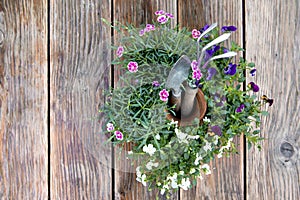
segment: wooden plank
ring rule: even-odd
[[[139,26],[142,24],[151,23],[155,18],[154,12],[161,9],[171,13],[176,17],[177,1],[171,0],[164,1],[152,0],[147,1],[143,0],[114,0],[114,19],[122,23],[126,23],[126,22]],[[118,155],[115,155],[115,199],[124,199],[128,200],[133,199],[143,200],[154,199],[159,192],[160,191],[155,190],[148,192],[146,187],[142,186],[142,184],[137,182],[135,173],[129,173],[130,169],[130,163],[123,160],[117,159]],[[119,77],[120,77],[121,73],[120,71],[116,69],[114,74],[115,85]],[[171,195],[171,199],[178,199],[179,197],[177,193]],[[118,38],[115,34],[114,42],[117,46]],[[165,199],[165,196],[159,196],[159,199]],[[176,21],[172,23],[175,25]]]
[[[48,143],[47,112],[47,102],[48,100],[47,83],[47,0],[34,1],[32,0],[26,1],[18,1],[2,0],[0,3],[0,199],[48,199],[48,178],[47,174],[48,164]]]
[[[111,30],[101,22],[101,17],[110,18],[111,4],[110,0],[51,0],[50,3],[51,8],[50,13],[50,33],[51,39],[50,43],[51,53],[50,87],[51,95],[50,109],[51,149],[51,171],[50,175],[51,185],[51,199],[112,199],[111,164],[111,153],[110,148],[102,148],[101,144],[106,140],[105,136],[100,134],[101,130],[101,126],[96,119],[98,115],[98,108],[104,101],[103,89],[108,87],[109,82],[110,54],[107,44],[110,45],[110,40]]]
[[[263,118],[261,128],[262,132],[262,136],[268,138],[264,142],[263,148],[261,152],[253,149],[247,153],[247,199],[288,199],[293,200],[300,199],[300,161],[299,157],[300,141],[300,105],[299,101],[300,79],[300,36],[299,32],[300,28],[300,1],[290,1],[284,2],[279,0],[271,1],[257,1],[246,1],[246,39],[247,59],[255,61],[257,68],[257,76],[254,78],[249,77],[249,81],[256,81],[261,87],[261,91],[259,95],[268,95],[274,97],[274,103],[272,107],[265,107],[270,113],[269,117]]]
[[[244,150],[243,138],[234,140],[236,144],[239,144],[238,149],[241,154],[232,156],[229,158],[223,158],[215,160],[211,163],[211,166],[216,168],[212,172],[212,174],[207,176],[202,180],[197,180],[197,186],[186,192],[186,191],[181,190],[180,194],[180,199],[244,199],[244,167],[243,162],[244,158],[243,154]],[[188,27],[190,31],[195,28],[199,29],[206,24],[210,24],[217,22],[220,27],[224,25],[234,25],[238,27],[238,29],[230,38],[242,46],[242,0],[218,1],[192,1],[178,0],[178,10],[179,24],[183,27]]]

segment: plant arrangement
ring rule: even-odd
[[[197,178],[201,178],[211,173],[209,162],[217,157],[229,156],[233,153],[237,153],[236,145],[233,141],[234,137],[246,137],[249,146],[254,145],[260,148],[259,142],[263,139],[259,133],[261,115],[265,115],[269,113],[263,110],[265,104],[272,105],[273,101],[265,95],[259,99],[256,94],[260,89],[256,83],[252,82],[246,83],[246,75],[255,76],[256,71],[254,63],[248,62],[242,58],[236,58],[243,50],[239,45],[232,41],[230,45],[226,41],[237,28],[233,26],[224,26],[219,29],[216,24],[207,25],[200,29],[189,30],[185,28],[171,28],[170,21],[174,18],[172,14],[160,10],[155,13],[157,20],[140,28],[130,25],[124,25],[117,23],[114,27],[121,35],[120,39],[113,48],[116,53],[116,58],[113,62],[114,66],[119,68],[122,72],[117,85],[108,92],[108,101],[99,111],[105,114],[105,130],[109,137],[108,141],[122,148],[126,144],[132,144],[127,156],[136,167],[137,180],[150,189],[158,188],[161,194],[168,194],[173,190],[183,189],[187,190],[196,184]]]

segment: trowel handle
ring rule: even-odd
[[[170,98],[170,102],[171,106],[175,105],[176,104],[174,111],[177,112],[180,110],[181,104],[181,92],[180,92],[176,94],[172,89],[172,94]]]

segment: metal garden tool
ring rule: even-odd
[[[200,115],[199,114],[199,109],[197,109],[195,103],[196,105],[196,95],[198,91],[198,87],[192,88],[194,87],[189,86],[189,85],[186,80],[183,85],[184,85],[185,90],[182,98],[181,111],[181,115],[182,121],[184,117],[188,117],[192,112],[197,112],[196,116]]]
[[[172,90],[172,94],[170,100],[171,105],[175,105],[176,104],[175,108],[175,112],[177,112],[180,110],[181,102],[181,91],[180,87],[183,81],[185,81],[188,77],[190,70],[191,61],[190,60],[186,55],[182,55],[174,65],[169,74],[167,80],[166,84],[166,88],[170,88]]]

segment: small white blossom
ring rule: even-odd
[[[184,175],[184,171],[179,171],[180,176],[181,175]]]
[[[210,123],[212,121],[208,118],[206,117],[202,120],[205,122]]]
[[[199,153],[197,153],[196,156],[196,158],[194,162],[195,165],[199,165],[199,161],[203,159]]]
[[[218,144],[219,137],[220,136],[216,135],[212,138],[214,139],[213,144],[216,145]]]
[[[133,151],[128,151],[128,155],[129,155],[133,154]]]
[[[211,145],[209,142],[206,142],[205,146],[203,147],[204,151],[208,152],[207,151],[209,150],[210,152],[212,150]]]
[[[141,183],[144,185],[142,186],[146,186],[146,180],[145,182],[146,176],[144,173],[141,178]]]
[[[152,170],[152,167],[158,167],[158,163],[154,163],[151,161],[146,164],[146,167],[148,170]]]
[[[188,173],[192,174],[196,172],[195,168],[190,169],[190,172]]]
[[[222,156],[223,152],[221,152],[218,154],[217,155],[218,158],[222,158]]]
[[[199,139],[200,136],[198,135],[193,136],[189,135],[188,134],[187,139]]]
[[[152,146],[154,145],[150,144],[147,146],[146,144],[143,148],[143,150],[146,154],[147,153],[151,156],[156,152],[156,148]]]
[[[184,190],[188,190],[188,188],[189,188],[191,183],[190,182],[189,178],[183,178],[180,185],[179,186]]]
[[[154,137],[158,140],[160,140],[160,135],[158,134]]]
[[[204,164],[200,167],[204,170],[204,172],[206,175],[211,174],[210,166],[208,164]]]
[[[178,121],[174,121],[173,118],[169,124],[172,125],[174,124],[176,128],[177,126],[178,128]]]

